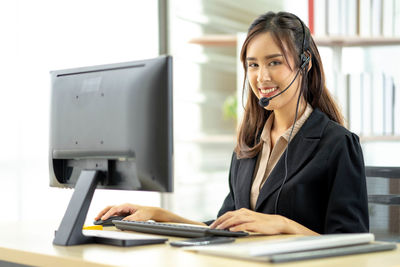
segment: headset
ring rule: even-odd
[[[271,99],[280,95],[286,91],[293,83],[297,79],[298,75],[302,69],[305,73],[308,71],[307,68],[310,60],[310,56],[305,49],[306,43],[306,35],[305,26],[303,22],[302,22],[300,18],[293,14],[293,15],[301,24],[303,33],[303,37],[302,50],[300,56],[300,66],[294,78],[288,86],[284,90],[277,94],[271,97],[264,97],[259,100],[259,105],[262,107],[267,107]],[[287,159],[289,151],[289,146],[291,139],[295,123],[296,123],[298,114],[298,110],[301,94],[300,93],[297,100],[295,116],[294,120],[288,139],[288,144],[284,152],[285,154],[285,175],[276,197],[274,208],[274,213],[277,214],[277,209],[280,195],[287,178],[288,170],[287,163]]]

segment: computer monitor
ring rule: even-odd
[[[95,188],[173,192],[173,142],[172,119],[172,56],[161,56],[156,58],[138,61],[62,70],[51,71],[50,144],[49,148],[50,186],[57,187],[76,187],[53,243],[59,245],[73,245],[91,242],[101,242],[101,240],[87,237],[82,234],[82,227],[86,217]]]

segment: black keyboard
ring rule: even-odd
[[[173,236],[186,237],[195,238],[193,237],[216,236],[239,237],[248,235],[248,233],[243,231],[235,232],[227,230],[219,229],[211,229],[207,227],[195,226],[182,225],[178,224],[173,224],[152,222],[130,221],[117,220],[113,220],[113,222],[118,229],[123,230],[129,230],[138,232],[155,234]]]

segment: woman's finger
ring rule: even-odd
[[[115,206],[113,207],[106,212],[101,218],[103,220],[105,220],[114,215],[117,215],[119,214],[116,214],[115,209],[116,211],[116,207]]]
[[[103,210],[98,213],[98,214],[95,218],[95,220],[98,220],[112,208],[114,206],[107,206],[107,207],[103,209]]]
[[[230,211],[231,212],[227,212],[221,216],[216,219],[210,226],[211,229],[215,228],[223,222],[231,217],[232,217],[234,212]]]
[[[244,223],[230,227],[229,230],[235,232],[239,231],[256,232],[256,230],[254,228],[254,223],[250,223],[252,222],[248,223]]]
[[[216,227],[216,229],[229,229],[235,226],[245,223],[247,223],[254,220],[250,217],[245,216],[241,216],[238,214],[235,216],[233,216],[223,222]]]

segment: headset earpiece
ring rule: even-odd
[[[301,66],[299,67],[303,70],[305,70],[308,65],[308,64],[310,60],[310,57],[304,50],[300,56]]]
[[[303,35],[302,52],[300,56],[300,70],[301,68],[304,72],[305,71],[307,66],[308,66],[308,62],[310,61],[310,57],[308,53],[306,51],[306,32],[305,27],[302,21],[296,16],[295,16],[299,21],[301,23]]]

